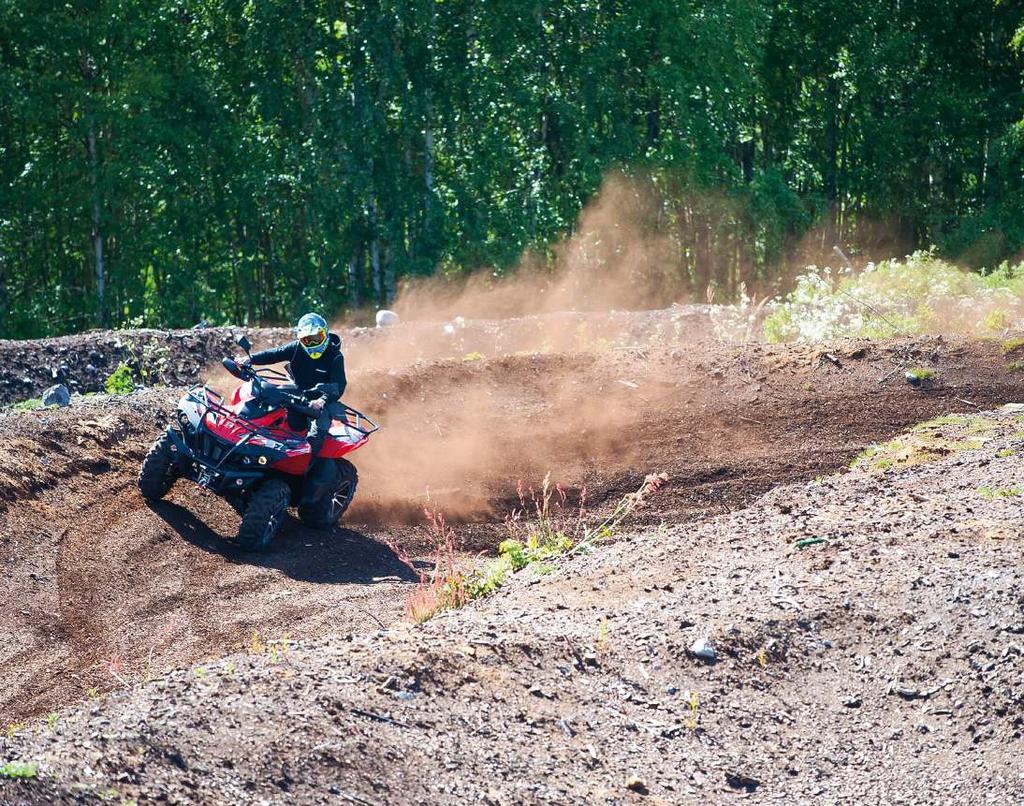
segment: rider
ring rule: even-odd
[[[326,320],[316,313],[307,313],[298,320],[295,340],[279,347],[256,352],[242,363],[257,365],[267,365],[290,362],[290,371],[297,387],[302,391],[314,390],[321,393],[308,404],[316,413],[315,418],[288,410],[289,426],[298,432],[311,423],[307,436],[311,453],[307,474],[311,471],[326,439],[333,418],[344,419],[344,407],[338,402],[347,385],[340,336],[329,332]]]

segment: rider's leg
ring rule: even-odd
[[[289,409],[287,413],[287,422],[290,429],[300,434],[307,429],[309,422],[309,418],[303,415]]]
[[[321,411],[319,415],[311,424],[307,436],[310,447],[310,459],[307,471],[307,475],[311,472],[325,441],[326,441],[331,423],[331,413],[329,407],[325,406]]]

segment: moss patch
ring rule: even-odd
[[[905,434],[885,443],[871,446],[860,453],[850,465],[851,469],[862,470],[871,473],[881,473],[936,461],[951,454],[980,448],[1000,429],[999,422],[982,416],[949,415],[920,423]]]

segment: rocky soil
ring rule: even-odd
[[[727,801],[738,795],[764,802],[1017,803],[1024,797],[1024,773],[1019,763],[1024,715],[1024,585],[1021,578],[1024,477],[1024,407],[1012,406],[987,415],[939,422],[928,455],[905,453],[888,470],[862,469],[774,489],[748,506],[697,522],[638,531],[540,574],[524,571],[496,595],[417,627],[400,623],[378,632],[259,647],[101,697],[0,740],[0,758],[39,764],[36,778],[0,783],[0,798],[9,803],[91,802],[106,798],[183,803],[262,803],[650,802]],[[692,654],[701,638],[714,647],[714,661]]]

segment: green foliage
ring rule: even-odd
[[[1005,265],[987,274],[970,273],[936,257],[933,252],[917,252],[901,260],[889,260],[867,266],[863,272],[812,267],[797,279],[795,288],[767,316],[764,323],[764,338],[773,342],[794,340],[818,341],[844,337],[888,338],[894,336],[935,332],[952,332],[991,336],[1013,323],[1024,322],[1024,263],[1013,267]]]
[[[127,363],[122,362],[118,366],[108,377],[105,382],[105,388],[108,394],[117,395],[124,395],[133,392],[135,388],[135,383],[132,371]]]
[[[792,276],[789,254],[819,262],[835,242],[895,253],[932,243],[973,265],[992,265],[1024,246],[1024,108],[1018,57],[1011,48],[1022,22],[1018,3],[963,0],[839,4],[795,0],[472,2],[397,0],[341,5],[320,1],[247,3],[96,0],[85,17],[73,4],[0,3],[0,337],[49,335],[103,325],[187,326],[196,323],[280,321],[312,307],[330,312],[389,299],[404,278],[487,267],[501,276],[528,251],[543,265],[610,170],[648,179],[658,201],[648,233],[665,244],[667,265],[699,296],[711,285],[730,296]],[[779,319],[778,339],[803,328]]]
[[[920,367],[913,367],[906,370],[906,375],[911,378],[919,382],[933,380],[935,376],[935,372],[931,369]]]
[[[14,762],[10,762],[0,766],[0,778],[13,779],[31,779],[36,777],[38,773],[38,765],[34,763]]]
[[[1004,498],[1011,498],[1019,496],[1024,492],[1021,488],[1011,487],[994,488],[986,486],[977,487],[977,491],[985,500],[994,500]]]
[[[32,398],[12,404],[6,407],[8,411],[21,412],[33,411],[42,407],[42,400],[39,398]]]
[[[1016,351],[1024,347],[1024,338],[1018,338],[1009,339],[1003,342],[1001,346],[1002,352],[1007,355]]]

